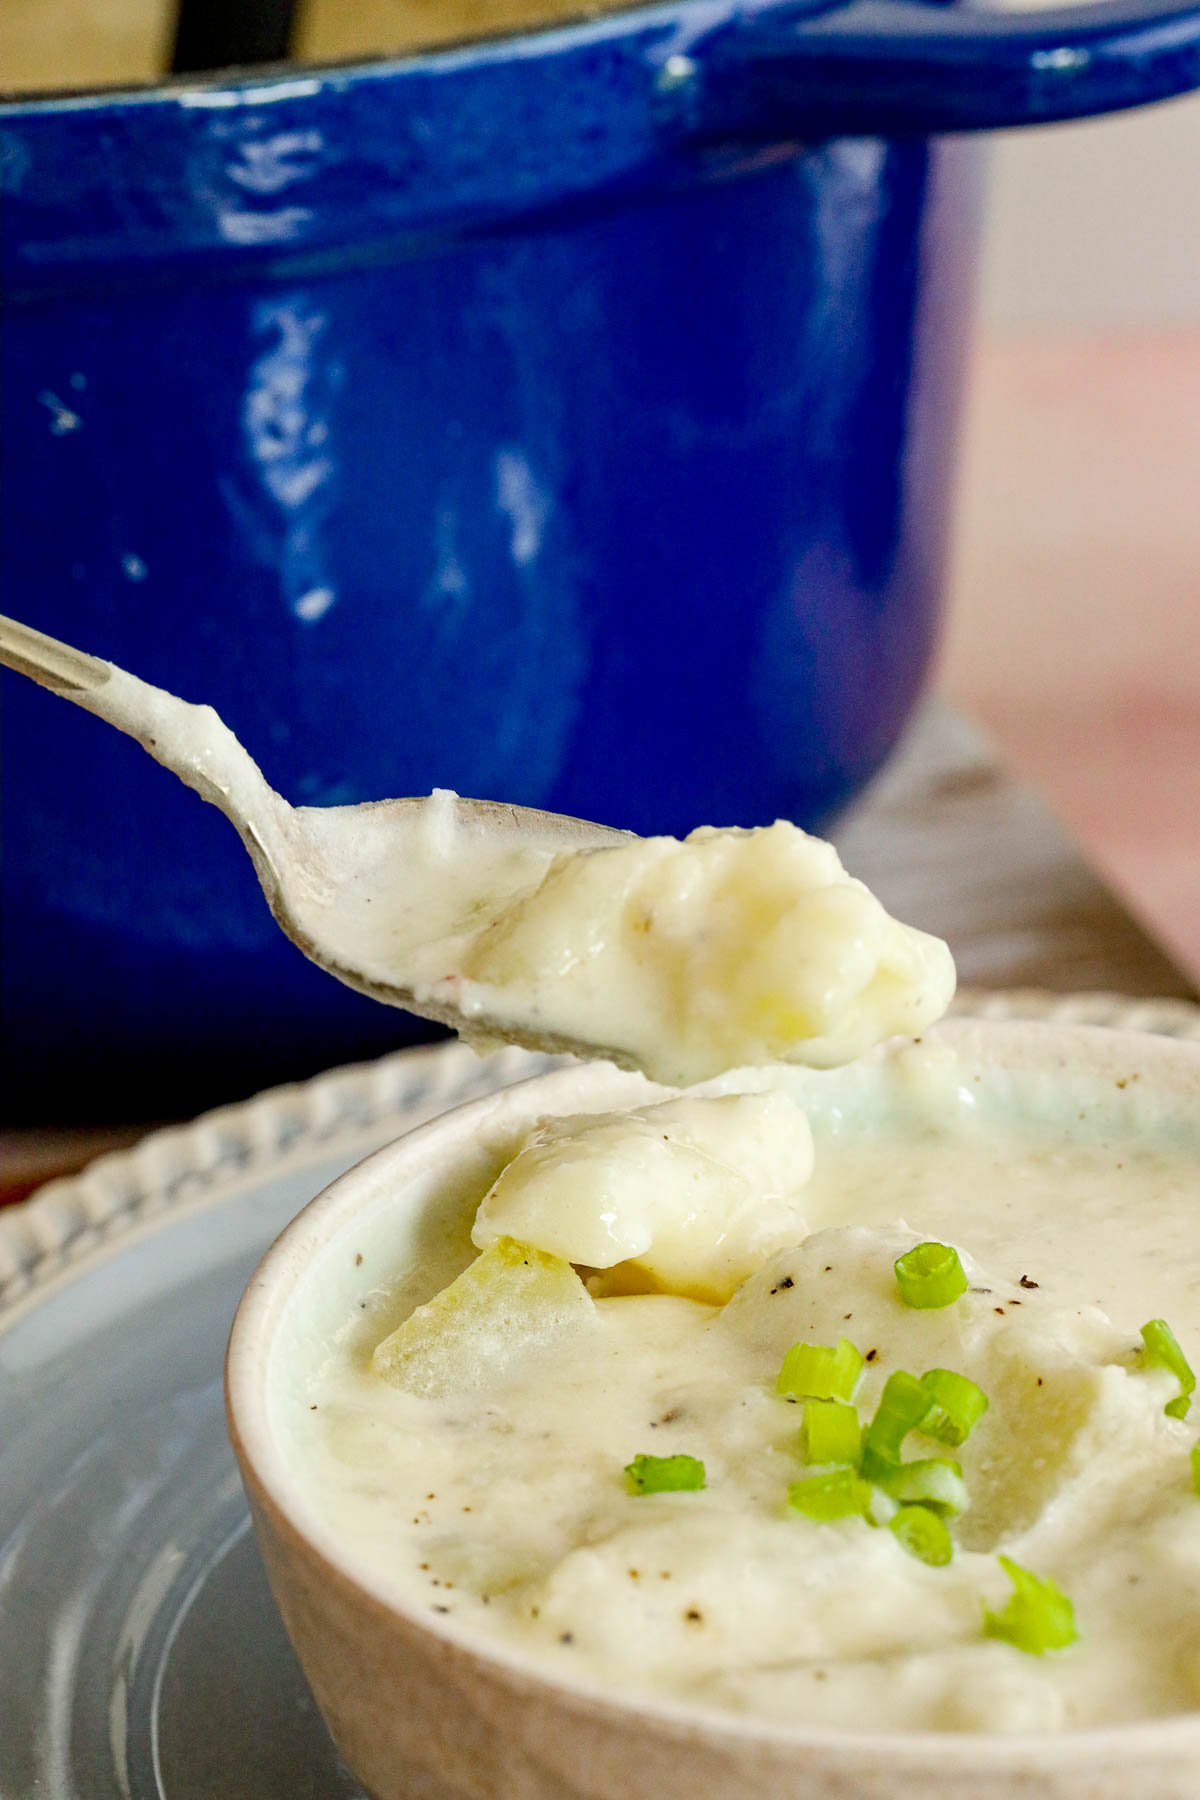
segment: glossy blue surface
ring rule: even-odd
[[[8,108],[5,123],[5,610],[221,711],[289,800],[322,804],[453,786],[656,832],[784,815],[819,824],[880,765],[915,700],[935,635],[974,231],[974,155],[968,142],[923,135],[953,106],[1030,116],[1031,25],[1009,21],[1001,48],[942,8],[903,8],[929,53],[880,84],[876,52],[896,29],[897,7],[861,0],[837,14],[694,3],[535,38],[359,71]],[[181,1111],[403,1040],[406,1022],[313,971],[276,932],[230,826],[109,728],[7,674],[3,679],[5,1105],[15,1115]],[[1108,6],[1107,51],[1080,50],[1078,22],[1041,33],[1043,115],[1111,103],[1160,92],[1196,79],[1194,11],[1164,10],[1132,61],[1130,28]],[[802,143],[793,134],[812,115],[858,132]],[[864,135],[871,108],[908,137]]]

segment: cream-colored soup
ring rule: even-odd
[[[323,1348],[294,1397],[291,1442],[312,1505],[407,1601],[588,1679],[780,1719],[861,1729],[1060,1730],[1200,1707],[1200,1507],[1190,1463],[1197,1421],[1166,1416],[1180,1383],[1143,1355],[1139,1326],[1164,1316],[1193,1357],[1200,1348],[1200,1138],[1151,1129],[1122,1094],[1081,1100],[1066,1081],[1052,1103],[1043,1082],[1031,1107],[933,1041],[845,1077],[771,1071],[767,1104],[699,1097],[546,1130],[477,1203],[475,1290],[456,1306],[452,1291],[402,1324],[377,1252],[369,1256],[356,1316]],[[933,1567],[910,1555],[890,1529],[855,1516],[819,1524],[788,1507],[788,1486],[809,1476],[798,1432],[802,1408],[774,1391],[783,1356],[794,1343],[831,1344],[848,1337],[867,1359],[854,1403],[867,1421],[892,1370],[955,1369],[985,1390],[990,1407],[960,1449],[911,1436],[905,1457],[951,1456],[960,1462],[969,1504],[949,1522],[953,1559]],[[984,1611],[1001,1612],[1011,1591],[999,1555],[1057,1584],[1073,1604],[1078,1641],[1036,1656],[983,1633]],[[905,1305],[892,1267],[898,1255],[926,1238],[958,1246],[970,1285],[963,1297],[932,1311]],[[703,1490],[632,1494],[623,1470],[638,1454],[692,1456],[705,1464]],[[513,1258],[511,1225],[535,1248],[514,1252],[524,1286],[498,1305],[487,1259]],[[556,1145],[582,1175],[578,1208],[564,1207]],[[711,1227],[724,1166],[731,1239],[723,1251]],[[762,1240],[755,1246],[744,1204],[748,1171],[761,1201]],[[610,1212],[608,1240],[596,1240],[597,1212]]]

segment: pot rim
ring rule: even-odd
[[[929,8],[918,0],[874,0],[882,21],[864,33],[851,0],[693,0],[613,0],[603,14],[580,13],[456,37],[406,52],[384,51],[301,63],[289,59],[175,74],[96,87],[19,91],[0,88],[0,122],[29,114],[63,113],[112,105],[144,105],[192,97],[191,105],[229,107],[284,97],[283,89],[310,97],[323,85],[394,76],[413,65],[466,64],[514,54],[527,57],[552,49],[559,41],[600,42],[647,24],[675,23],[674,53],[692,51],[736,25],[781,23],[807,31],[809,21],[817,21],[817,35],[835,53],[838,35],[825,32],[824,23],[848,18],[847,35],[904,37],[906,24],[915,38],[931,41],[939,34],[929,31]],[[951,35],[997,45],[1013,38],[1045,37],[1038,58],[1053,61],[1053,39],[1080,23],[1105,27],[1125,23],[1153,27],[1200,18],[1197,0],[1099,0],[1048,7],[1022,20],[1003,7],[977,8],[961,0],[941,0],[933,17],[950,15],[959,29]],[[1199,67],[1172,92],[1200,86]],[[1148,92],[1117,104],[1141,104],[1164,95]],[[1015,122],[1044,123],[1041,114]],[[1143,32],[1142,58],[1152,49]],[[786,54],[786,41],[776,44],[776,54]]]
[[[400,1617],[409,1631],[519,1692],[551,1694],[578,1712],[616,1724],[634,1719],[674,1739],[703,1738],[713,1745],[759,1745],[771,1751],[805,1752],[846,1768],[873,1758],[900,1772],[960,1758],[979,1774],[1070,1772],[1086,1766],[1145,1764],[1147,1756],[1200,1766],[1200,1711],[1110,1726],[1037,1733],[844,1732],[725,1712],[658,1696],[632,1698],[599,1682],[547,1669],[527,1654],[419,1609],[312,1511],[276,1442],[271,1422],[271,1346],[291,1296],[313,1257],[350,1226],[363,1202],[395,1192],[407,1169],[426,1173],[457,1146],[473,1142],[483,1126],[512,1128],[584,1102],[632,1104],[677,1092],[602,1064],[586,1064],[545,1074],[457,1107],[374,1153],[320,1193],[274,1241],[251,1278],[233,1321],[225,1365],[226,1410],[231,1438],[244,1480],[303,1556],[354,1592],[362,1606]],[[1129,1083],[1132,1109],[1164,1094],[1185,1109],[1200,1102],[1200,1042],[1162,1039],[1136,1031],[1016,1020],[950,1019],[924,1036],[947,1042],[998,1075],[1059,1077],[1065,1069],[1092,1082]],[[894,1040],[861,1062],[871,1067],[903,1053],[907,1040]]]
[[[457,233],[694,175],[707,158],[736,158],[848,136],[907,137],[1040,123],[1127,108],[1200,87],[1200,0],[1090,0],[1044,13],[991,11],[924,0],[667,0],[657,4],[415,54],[308,69],[273,67],[142,87],[3,101],[4,277],[11,289],[62,279],[70,269],[199,256],[314,254],[430,233]]]

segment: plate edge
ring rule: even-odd
[[[399,1136],[413,1115],[423,1119],[553,1066],[552,1059],[511,1048],[483,1060],[465,1045],[456,1042],[406,1048],[366,1063],[338,1067],[301,1082],[279,1086],[208,1112],[189,1122],[152,1131],[131,1148],[102,1155],[77,1174],[50,1181],[25,1200],[0,1211],[0,1321],[71,1266],[80,1271],[134,1228],[185,1205],[214,1204],[249,1178],[305,1151],[334,1153],[386,1124]]]

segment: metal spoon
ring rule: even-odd
[[[230,818],[247,848],[274,919],[308,958],[346,984],[374,998],[453,1026],[474,1039],[499,1039],[545,1050],[620,1055],[610,1047],[564,1039],[512,1018],[463,1011],[453,984],[440,983],[435,996],[413,990],[412,964],[423,963],[422,990],[444,944],[451,975],[454,942],[479,929],[509,900],[536,887],[556,852],[619,842],[630,834],[548,812],[442,794],[333,807],[292,807],[268,785],[259,768],[213,708],[183,701],[111,664],[0,616],[0,662],[133,736],[157,760]]]

